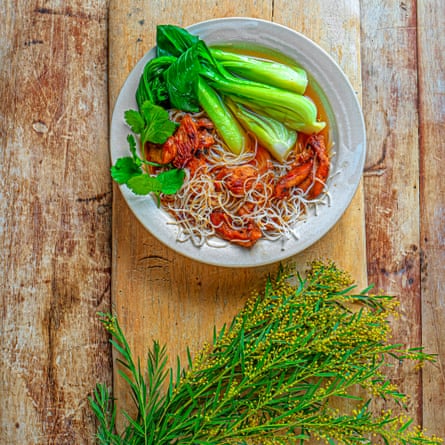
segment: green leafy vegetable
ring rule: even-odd
[[[215,59],[219,62],[230,72],[244,78],[274,86],[301,94],[304,94],[308,84],[308,79],[306,71],[297,66],[291,66],[278,62],[240,54],[215,48],[210,48],[211,53]]]
[[[154,177],[147,174],[141,174],[139,175],[133,176],[129,178],[126,184],[135,194],[140,195],[146,195],[152,192],[158,195],[162,190],[162,186],[160,182],[157,177]]]
[[[141,134],[144,130],[146,123],[144,118],[142,114],[139,112],[135,110],[127,110],[124,114],[126,123],[127,123],[133,132]]]
[[[134,161],[137,165],[142,165],[142,161],[137,154],[137,146],[136,141],[133,135],[132,136],[131,134],[127,136],[127,141],[128,141],[131,154]]]
[[[233,101],[252,107],[259,114],[264,113],[273,118],[281,121],[291,129],[310,134],[319,132],[325,127],[326,123],[317,121],[317,109],[312,100],[305,96],[264,83],[233,76],[220,64],[214,58],[205,43],[201,39],[188,49],[181,57],[187,55],[189,66],[193,60],[193,70],[186,71],[176,70],[176,76],[170,80],[179,84],[183,81],[180,77],[182,72],[184,76],[193,71],[195,76],[198,69],[201,76],[222,96],[227,95],[231,97]],[[178,60],[169,69],[174,67]]]
[[[161,186],[161,192],[168,195],[176,193],[182,184],[185,177],[185,173],[183,169],[173,168],[175,169],[170,169],[163,172],[159,173],[156,177]]]
[[[197,95],[197,86],[199,78],[200,64],[197,51],[195,45],[188,50],[181,54],[165,73],[166,87],[169,94],[170,102],[172,106],[181,110],[191,112],[195,112],[199,111],[199,103]]]
[[[136,93],[136,99],[139,110],[144,102],[148,101],[154,104],[163,106],[168,103],[168,94],[163,76],[163,74],[167,69],[176,59],[176,57],[168,56],[162,56],[150,60],[145,66],[142,74],[139,83]]]
[[[259,142],[278,160],[282,162],[286,159],[289,153],[295,145],[297,136],[295,132],[290,130],[282,123],[274,119],[252,112],[241,104],[237,104],[230,100],[226,100],[227,104],[237,118],[247,130],[255,134]]]
[[[137,195],[146,195],[152,193],[156,196],[158,205],[160,204],[160,193],[167,194],[175,194],[181,187],[185,177],[185,172],[181,169],[169,169],[162,171],[155,176],[148,173],[142,169],[143,164],[163,167],[159,164],[153,163],[141,159],[137,153],[135,137],[131,133],[127,138],[130,147],[131,157],[119,158],[111,168],[111,176],[117,183],[126,185],[131,191]],[[176,123],[170,120],[168,112],[164,108],[149,101],[145,100],[140,107],[140,111],[132,110],[127,110],[124,116],[126,122],[133,132],[140,135],[140,139],[141,151],[143,151],[146,143],[163,144],[173,133],[177,127]]]
[[[178,57],[200,40],[199,37],[193,35],[183,28],[173,25],[158,25],[156,34],[157,56],[169,56]]]
[[[162,94],[167,93],[170,106],[194,113],[201,107],[208,113],[229,149],[236,154],[246,146],[246,137],[237,121],[226,105],[228,96],[234,102],[248,108],[257,115],[267,117],[279,122],[290,131],[298,131],[310,134],[320,132],[326,124],[317,120],[317,108],[310,98],[303,95],[308,81],[306,72],[298,67],[241,55],[214,48],[209,49],[204,41],[182,28],[172,25],[158,25],[157,30],[157,58],[168,58],[168,64],[149,62],[138,87],[138,97],[153,97],[150,79],[156,79],[157,85]],[[266,136],[266,140],[277,139],[271,125],[272,134]],[[262,139],[269,130],[265,126],[261,126]],[[209,103],[216,104],[216,109],[210,108]],[[221,114],[222,118],[216,118]]]
[[[135,163],[133,157],[123,157],[125,158],[120,158],[116,161],[115,165],[111,167],[111,173],[112,177],[117,183],[121,184],[125,184],[134,176],[140,175],[142,172],[140,166]]]
[[[317,121],[317,110],[316,106],[312,100],[305,96],[293,93],[289,91],[264,84],[237,78],[231,75],[221,76],[216,72],[210,69],[201,74],[208,79],[210,85],[222,94],[230,96],[234,102],[240,103],[251,108],[259,114],[265,114],[281,122],[293,130],[309,134],[320,132],[325,127],[326,123]]]
[[[390,296],[368,294],[369,289],[356,294],[349,275],[331,263],[313,262],[305,277],[294,276],[289,271],[281,270],[276,279],[267,281],[264,291],[249,300],[230,325],[214,332],[213,341],[194,356],[188,351],[188,366],[183,370],[178,360],[177,370],[167,369],[166,349],[155,342],[148,352],[145,370],[134,358],[116,317],[110,314],[102,314],[102,322],[111,336],[111,343],[119,354],[119,374],[129,386],[136,408],[135,416],[124,412],[126,426],[119,434],[114,427],[117,414],[111,393],[102,385],[97,386],[89,402],[99,422],[97,438],[100,445],[111,444],[189,445],[200,444],[302,444],[313,439],[323,439],[325,443],[350,445],[380,443],[395,445],[440,444],[442,440],[411,426],[412,420],[404,413],[406,398],[385,375],[385,370],[395,360],[433,361],[433,357],[418,349],[406,349],[401,345],[387,343],[391,333],[388,318],[395,312],[396,301]],[[377,411],[378,403],[394,404],[394,410]],[[338,399],[345,399],[349,403],[339,404]]]
[[[213,63],[212,57],[204,43],[199,40],[196,43],[180,55],[175,62],[166,71],[164,76],[169,94],[171,105],[176,108],[186,111],[195,112],[199,111],[199,106],[201,106],[212,120],[218,129],[220,134],[232,152],[237,154],[241,153],[247,144],[247,137],[240,124],[230,111],[221,96],[214,91],[200,75],[202,68],[203,59],[209,59],[209,63]]]

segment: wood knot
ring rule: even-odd
[[[46,124],[42,121],[35,121],[32,126],[35,132],[36,131],[38,133],[45,134],[48,132],[48,128]]]

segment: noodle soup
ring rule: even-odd
[[[224,246],[229,242],[248,248],[252,247],[259,240],[275,241],[297,236],[294,230],[297,224],[307,218],[307,207],[328,204],[327,180],[330,168],[330,145],[328,116],[313,85],[310,81],[304,94],[317,105],[318,119],[328,123],[316,136],[299,133],[293,148],[284,162],[278,161],[261,145],[253,134],[249,133],[249,144],[241,154],[234,154],[229,150],[205,112],[187,113],[174,109],[170,110],[171,119],[180,124],[178,135],[172,136],[170,145],[185,145],[201,139],[208,143],[193,148],[193,154],[185,163],[178,162],[177,166],[185,169],[186,178],[180,191],[174,195],[161,195],[161,207],[174,217],[173,225],[177,225],[177,241],[190,241],[196,246],[208,245],[218,247]],[[251,50],[247,54],[283,63],[283,58]],[[157,149],[152,147],[146,153],[147,159],[156,161],[159,157]],[[240,54],[245,54],[240,47],[235,49]]]

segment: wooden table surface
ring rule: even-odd
[[[437,356],[437,362],[417,372],[407,365],[395,368],[393,377],[410,398],[409,414],[430,432],[445,438],[445,285],[445,182],[440,172],[445,156],[445,3],[441,0],[407,1],[343,0],[337,2],[288,0],[194,2],[187,0],[77,0],[69,3],[62,0],[4,0],[0,17],[0,250],[0,444],[92,444],[96,425],[86,400],[97,382],[113,383],[113,360],[106,336],[98,320],[97,311],[117,310],[138,352],[148,335],[165,339],[176,353],[186,342],[198,347],[209,324],[223,320],[235,307],[237,296],[230,295],[240,282],[246,292],[251,282],[275,266],[237,271],[232,285],[222,286],[230,273],[177,256],[148,235],[132,216],[109,177],[109,119],[116,96],[126,75],[153,42],[155,24],[165,22],[185,25],[213,17],[247,16],[269,19],[302,32],[326,49],[346,72],[361,101],[367,130],[367,156],[362,184],[346,216],[322,244],[307,250],[298,261],[327,252],[351,271],[358,282],[368,282],[400,299],[400,317],[392,322],[395,339],[411,347],[421,345]],[[345,242],[345,256],[327,245]]]

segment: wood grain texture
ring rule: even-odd
[[[361,72],[360,49],[360,10],[358,1],[342,1],[329,4],[323,1],[311,1],[311,14],[302,16],[300,12],[305,10],[306,3],[301,0],[290,2],[284,0],[274,1],[274,21],[282,24],[302,33],[320,45],[336,61],[347,76],[357,95],[358,100],[361,101]],[[318,256],[332,258],[342,267],[349,271],[356,279],[359,287],[365,288],[367,284],[363,190],[361,184],[351,204],[338,224],[325,236],[323,240],[298,256],[298,263],[303,264],[301,260],[305,261]]]
[[[394,321],[395,341],[401,341],[410,347],[419,346],[421,339],[420,297],[420,282],[419,209],[418,204],[419,181],[418,145],[416,33],[416,13],[415,2],[406,2],[397,7],[391,2],[377,3],[365,0],[362,4],[362,59],[366,68],[363,73],[363,81],[368,86],[363,92],[363,106],[368,133],[369,153],[365,170],[365,177],[367,228],[367,247],[372,259],[368,264],[369,280],[386,292],[400,298],[400,320]],[[411,413],[419,424],[421,417],[421,399],[420,374],[407,367],[396,366],[392,377],[396,380],[403,392],[410,394],[412,402]],[[402,157],[398,149],[404,147]]]
[[[162,21],[184,25],[215,17],[246,15],[274,20],[306,34],[327,50],[345,71],[362,100],[368,135],[368,155],[363,189],[358,192],[353,205],[335,230],[307,253],[296,258],[298,264],[318,255],[340,256],[339,262],[361,280],[366,263],[340,254],[336,242],[355,252],[364,250],[363,226],[352,235],[348,221],[357,221],[366,209],[367,257],[369,282],[401,299],[401,319],[393,321],[395,339],[411,346],[423,344],[428,352],[438,353],[437,364],[425,366],[421,374],[403,366],[394,368],[397,381],[412,397],[410,413],[431,432],[445,438],[445,303],[444,299],[445,229],[445,189],[440,170],[445,154],[445,76],[445,3],[441,0],[372,1],[368,0],[312,1],[310,6],[299,0],[200,1],[182,0],[40,0],[4,0],[0,17],[0,306],[0,444],[92,444],[96,425],[86,400],[97,381],[112,383],[111,352],[95,312],[109,309],[111,271],[114,306],[136,352],[142,356],[153,338],[167,343],[171,357],[184,352],[186,344],[195,350],[211,335],[213,324],[222,325],[241,307],[248,291],[276,266],[242,270],[223,270],[184,259],[151,238],[133,216],[116,187],[113,194],[109,175],[107,82],[111,108],[128,72],[154,41],[154,26]],[[130,405],[117,384],[116,393],[122,406]],[[111,205],[114,229],[111,243]],[[110,46],[107,66],[107,36]]]
[[[421,292],[422,342],[426,349],[438,354],[437,365],[426,367],[423,371],[423,422],[425,427],[435,432],[441,437],[445,437],[445,286],[444,282],[445,260],[445,183],[440,170],[445,160],[445,58],[444,54],[445,34],[445,5],[443,1],[438,0],[427,2],[418,2],[418,56],[419,78],[419,106],[420,178],[420,202]]]
[[[261,286],[267,274],[277,270],[278,265],[240,270],[208,266],[185,258],[167,248],[146,232],[129,210],[120,193],[116,187],[113,202],[113,303],[129,342],[136,354],[143,357],[152,340],[158,340],[169,347],[170,365],[174,365],[177,354],[184,360],[187,345],[194,351],[211,338],[214,327],[230,321],[243,304],[251,290]],[[156,24],[172,23],[184,26],[207,19],[235,15],[278,20],[294,29],[300,29],[305,20],[299,14],[278,15],[285,5],[275,1],[238,2],[228,1],[218,3],[183,1],[178,6],[162,7],[163,2],[121,1],[110,2],[110,108],[114,105],[118,93],[126,77],[137,61],[154,44]],[[363,196],[360,188],[353,204],[341,223],[312,248],[292,259],[302,270],[310,259],[321,257],[333,258],[350,271],[363,286],[366,282],[366,270]],[[332,25],[346,21],[349,32],[346,38],[349,51],[347,67],[358,91],[360,89],[359,26],[358,2],[351,2],[355,6],[341,9],[337,17],[331,11]],[[323,35],[326,43],[331,36],[324,34],[324,12],[321,2],[312,2],[319,15],[318,25],[311,26],[311,37],[317,41]],[[114,383],[114,390],[121,406],[131,406],[121,380],[117,378]],[[298,10],[298,1],[294,5]]]
[[[425,2],[406,1],[398,3],[387,1],[377,3],[364,0],[361,4],[363,83],[363,107],[368,135],[368,156],[365,171],[365,180],[368,271],[369,281],[400,300],[400,318],[393,321],[394,339],[410,347],[424,345],[429,352],[443,352],[443,312],[439,311],[441,279],[439,269],[443,269],[443,247],[440,254],[440,240],[443,236],[444,222],[432,217],[437,209],[443,209],[444,189],[439,178],[431,173],[438,164],[437,156],[443,159],[443,140],[443,116],[437,115],[444,103],[436,91],[428,90],[431,79],[441,75],[439,67],[443,59],[438,48],[443,46],[443,23],[434,23],[435,18],[442,17],[438,3],[427,12]],[[423,423],[440,436],[445,436],[443,413],[443,389],[443,354],[436,366],[428,365],[422,373],[417,372],[410,366],[395,366],[392,374],[401,389],[411,397],[409,411],[419,424]],[[440,80],[433,83],[440,90]],[[431,257],[431,264],[425,260],[426,255]],[[423,59],[422,54],[428,54],[428,61]],[[434,20],[428,24],[421,20]],[[437,33],[434,38],[429,32]]]
[[[112,299],[123,328],[136,355],[143,357],[153,340],[158,340],[163,344],[167,344],[171,365],[175,365],[175,357],[179,355],[183,361],[187,345],[193,351],[210,338],[214,325],[220,326],[231,319],[243,304],[243,291],[246,283],[252,284],[263,278],[266,272],[266,268],[239,270],[222,269],[198,263],[185,258],[167,248],[148,233],[136,219],[124,201],[119,191],[115,190],[113,197],[113,248]],[[110,106],[111,108],[126,77],[140,57],[154,45],[156,25],[160,23],[172,23],[184,26],[206,19],[225,16],[230,9],[227,2],[221,3],[219,7],[212,2],[181,2],[180,7],[162,7],[159,2],[131,1],[111,1],[109,17],[110,37]],[[247,3],[238,11],[238,15],[257,16],[258,10],[267,12],[265,17],[271,18],[271,2]],[[130,407],[129,394],[122,387],[122,381],[115,378],[114,390],[121,406]],[[185,21],[183,11],[188,11]]]
[[[0,181],[1,185],[0,276],[0,330],[2,341],[0,356],[0,442],[4,444],[89,444],[96,428],[86,399],[98,380],[111,381],[110,353],[105,336],[97,321],[96,311],[109,309],[110,281],[111,186],[108,174],[106,60],[106,2],[72,2],[68,8],[64,1],[11,1],[2,2],[0,45]]]

